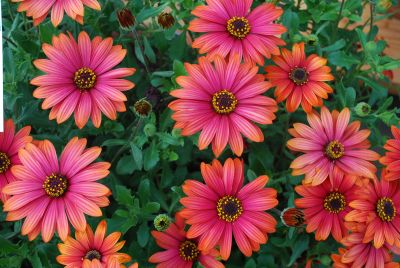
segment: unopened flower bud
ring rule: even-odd
[[[162,12],[158,17],[158,21],[159,25],[165,29],[168,29],[172,27],[175,22],[175,20],[173,16],[169,13]]]
[[[298,227],[302,226],[305,222],[305,217],[304,213],[301,209],[295,208],[286,208],[281,212],[281,216],[280,217],[283,224],[289,227]]]
[[[157,230],[162,232],[163,231],[167,230],[169,226],[172,222],[171,218],[167,215],[165,214],[161,214],[157,216],[156,217],[154,220],[154,226],[156,229]]]
[[[135,25],[135,18],[130,10],[126,8],[124,8],[117,12],[117,14],[118,20],[122,28],[129,28]]]
[[[361,117],[367,116],[371,111],[371,107],[368,103],[362,102],[361,102],[356,105],[355,110],[356,114]]]

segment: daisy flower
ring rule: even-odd
[[[206,253],[198,248],[198,239],[189,239],[186,233],[184,219],[177,213],[175,217],[175,222],[171,224],[165,232],[155,231],[151,232],[158,246],[166,250],[164,251],[158,252],[152,255],[149,259],[149,263],[155,263],[157,268],[175,267],[180,268],[191,268],[197,261],[206,268],[222,268],[225,266],[215,258],[219,255],[218,250],[212,249]]]
[[[191,225],[186,236],[190,238],[199,238],[199,250],[207,251],[219,245],[222,260],[227,260],[230,255],[233,236],[241,252],[246,256],[251,256],[253,251],[260,250],[260,245],[267,242],[267,234],[275,232],[276,220],[264,211],[275,207],[278,203],[276,190],[271,188],[264,188],[268,181],[268,176],[260,176],[243,187],[244,173],[244,165],[241,160],[228,158],[223,165],[216,159],[210,164],[201,163],[201,172],[206,184],[193,180],[186,180],[182,188],[187,197],[181,198],[180,202],[185,207],[180,213],[186,219],[186,223]]]
[[[12,167],[21,163],[19,159],[18,154],[19,149],[24,148],[26,144],[32,142],[32,138],[33,137],[29,136],[31,128],[29,125],[21,129],[16,133],[15,126],[12,119],[9,119],[4,122],[4,131],[0,133],[0,199],[3,203],[9,199],[9,195],[2,192],[3,189],[7,184],[16,180],[14,176],[11,171]]]
[[[300,123],[295,123],[294,128],[289,129],[289,133],[294,137],[287,142],[287,147],[293,151],[305,153],[293,161],[290,166],[293,170],[292,174],[296,176],[305,174],[304,184],[319,185],[333,172],[334,168],[338,168],[342,172],[346,174],[366,177],[369,178],[375,178],[376,166],[370,162],[379,160],[379,156],[376,152],[369,150],[370,144],[367,138],[370,134],[370,130],[360,130],[360,121],[355,121],[350,124],[350,113],[348,108],[343,109],[340,113],[335,110],[331,113],[326,107],[321,107],[321,115],[316,112],[307,114],[307,119],[310,126]]]
[[[306,220],[307,225],[306,230],[308,232],[315,232],[315,240],[326,240],[331,233],[336,241],[340,241],[347,233],[347,230],[344,224],[344,217],[351,209],[348,203],[356,199],[354,191],[358,188],[356,184],[357,177],[353,176],[344,176],[343,174],[334,171],[332,180],[326,180],[321,184],[316,186],[304,185],[296,186],[295,191],[303,197],[295,200],[295,205],[303,210]]]
[[[323,99],[328,99],[328,93],[332,93],[333,89],[324,82],[334,80],[330,67],[326,66],[327,60],[314,54],[306,57],[304,49],[304,43],[293,44],[292,52],[284,48],[280,56],[273,56],[272,59],[277,66],[272,65],[265,67],[266,77],[276,88],[274,93],[276,97],[277,103],[286,100],[286,108],[288,112],[292,112],[296,111],[300,104],[306,113],[312,112],[312,107],[323,106]]]
[[[384,156],[380,158],[380,163],[381,163],[386,166],[386,170],[385,179],[391,181],[400,179],[400,129],[399,129],[394,126],[392,126],[391,131],[394,137],[394,139],[390,139],[385,142],[387,143],[383,146],[387,151]]]
[[[343,238],[341,242],[347,249],[339,248],[339,254],[331,255],[334,262],[334,268],[359,268],[363,267],[368,268],[398,268],[400,264],[393,262],[392,256],[391,252],[398,254],[400,253],[399,249],[393,246],[388,245],[387,243],[383,244],[381,248],[376,248],[372,242],[365,243],[363,237],[364,237],[365,225],[361,225],[363,226],[358,232],[354,232],[350,234]]]
[[[95,10],[101,10],[100,3],[96,0],[67,0],[69,1],[61,0],[50,0],[52,1],[44,0],[12,0],[12,2],[19,2],[18,12],[26,12],[27,17],[32,17],[34,25],[37,26],[51,13],[51,21],[54,26],[58,26],[61,22],[63,18],[65,12],[69,17],[83,25],[84,10],[84,6],[88,7]]]
[[[197,6],[191,13],[197,17],[191,21],[188,29],[193,32],[206,33],[193,41],[192,48],[199,48],[199,54],[208,53],[208,57],[213,61],[217,55],[224,57],[231,55],[237,54],[247,62],[252,62],[260,65],[264,65],[264,57],[269,58],[273,55],[279,55],[280,53],[278,46],[286,45],[284,41],[277,37],[286,31],[285,27],[279,24],[274,23],[282,14],[284,10],[269,3],[265,3],[257,6],[254,10],[250,11],[253,0],[206,0],[207,5]]]
[[[174,90],[169,94],[180,99],[170,102],[169,107],[174,111],[172,118],[176,121],[175,128],[181,128],[183,136],[189,136],[201,131],[198,143],[199,149],[204,150],[211,142],[214,154],[218,157],[223,151],[228,143],[235,154],[239,156],[243,153],[243,140],[241,134],[255,142],[261,142],[265,139],[260,128],[253,123],[266,124],[272,124],[278,107],[274,99],[261,95],[270,88],[269,82],[264,81],[263,75],[257,73],[259,68],[249,63],[241,64],[237,54],[227,62],[222,58],[217,56],[213,65],[204,57],[199,58],[199,64],[184,64],[189,76],[181,76],[177,78],[177,83],[183,88]]]
[[[58,262],[66,267],[72,267],[95,268],[100,267],[109,268],[117,263],[120,264],[116,267],[120,267],[121,264],[131,261],[131,257],[127,254],[117,252],[124,246],[125,241],[118,242],[121,236],[121,232],[114,232],[106,236],[107,226],[106,221],[102,220],[98,225],[94,233],[93,232],[91,227],[87,224],[85,231],[77,231],[75,234],[75,239],[70,236],[62,243],[58,243],[58,248],[61,254],[56,259]]]
[[[104,162],[91,163],[101,154],[101,148],[95,147],[85,149],[87,143],[86,139],[79,139],[75,137],[67,144],[58,160],[54,145],[48,140],[40,142],[36,145],[29,143],[24,148],[19,150],[19,157],[22,164],[13,166],[11,170],[17,180],[4,187],[3,193],[13,196],[4,203],[3,211],[8,212],[6,221],[17,221],[25,218],[21,231],[22,235],[28,235],[29,240],[34,240],[41,231],[43,241],[47,242],[51,240],[56,230],[60,238],[64,241],[69,233],[69,221],[76,230],[81,231],[85,230],[86,226],[85,214],[97,217],[102,215],[100,208],[110,205],[107,196],[111,194],[109,189],[96,181],[105,177],[109,174],[110,163]]]
[[[45,100],[42,104],[42,109],[51,109],[49,119],[57,119],[57,123],[64,123],[74,112],[75,122],[79,128],[84,128],[90,116],[95,127],[100,127],[103,112],[111,121],[116,119],[117,113],[126,111],[125,103],[126,97],[122,92],[134,87],[134,83],[121,78],[133,75],[135,68],[124,68],[112,69],[124,59],[126,52],[120,45],[114,46],[112,38],[103,39],[98,36],[91,40],[86,32],[80,32],[77,43],[72,35],[61,34],[57,37],[53,36],[52,45],[44,44],[42,48],[48,59],[38,59],[33,62],[36,67],[47,74],[31,79],[31,84],[38,86],[33,93],[34,97]]]
[[[372,240],[375,247],[378,248],[382,247],[386,242],[390,245],[395,245],[400,248],[400,232],[399,228],[400,224],[400,214],[397,213],[400,211],[400,195],[397,193],[400,191],[400,187],[397,182],[391,182],[381,179],[381,181],[375,180],[371,182],[367,180],[363,180],[363,185],[356,191],[356,200],[350,202],[349,206],[354,209],[345,216],[346,221],[350,221],[365,223],[366,227],[365,234],[363,238],[363,242],[366,243]],[[383,170],[383,177],[385,172]]]

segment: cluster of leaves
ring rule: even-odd
[[[72,136],[87,137],[91,146],[96,145],[103,147],[102,160],[112,162],[111,175],[102,182],[112,189],[111,205],[102,211],[109,224],[109,231],[121,230],[127,243],[123,250],[139,262],[141,267],[150,267],[147,258],[158,249],[150,235],[154,217],[161,212],[172,216],[180,209],[179,199],[183,196],[180,186],[186,178],[201,178],[199,167],[201,162],[211,162],[212,150],[199,151],[196,146],[197,136],[183,138],[178,131],[174,130],[170,110],[166,107],[171,98],[168,93],[177,86],[175,78],[186,73],[182,62],[196,62],[197,53],[188,46],[194,35],[186,30],[192,17],[190,11],[200,2],[191,0],[168,0],[154,4],[149,0],[130,0],[126,6],[136,17],[135,31],[125,31],[119,27],[116,12],[126,5],[124,1],[103,0],[101,12],[86,9],[84,27],[66,17],[60,27],[54,28],[48,20],[35,28],[25,14],[16,12],[17,5],[2,0],[5,95],[6,118],[12,117],[19,127],[32,125],[34,139],[50,139],[60,150]],[[333,85],[335,92],[325,104],[331,109],[353,108],[361,101],[369,104],[373,110],[367,115],[362,117],[353,112],[353,119],[361,120],[364,127],[372,130],[371,141],[373,147],[382,146],[388,134],[381,130],[399,122],[398,98],[388,95],[388,84],[397,93],[398,89],[383,75],[383,71],[398,68],[400,63],[383,54],[387,43],[379,39],[379,29],[371,23],[389,17],[389,13],[379,14],[372,8],[367,21],[363,21],[363,12],[370,12],[367,6],[370,1],[349,0],[343,1],[325,1],[311,0],[299,1],[285,0],[278,3],[285,11],[280,20],[289,30],[283,36],[289,47],[296,42],[306,42],[307,53],[315,53],[326,58],[336,79]],[[76,37],[84,29],[91,36],[112,36],[117,43],[128,49],[128,55],[121,65],[136,68],[138,72],[131,78],[137,87],[127,92],[128,104],[131,108],[138,99],[146,98],[153,104],[153,111],[148,118],[139,118],[130,110],[119,115],[116,121],[105,120],[99,130],[90,125],[81,130],[76,129],[72,119],[61,125],[48,120],[48,112],[40,109],[40,102],[32,97],[33,88],[28,81],[41,73],[32,66],[32,60],[45,57],[40,47],[42,43],[50,43],[53,35],[69,31]],[[295,122],[305,122],[305,113],[300,111],[289,115],[281,104],[275,123],[263,129],[266,141],[260,144],[247,143],[244,155],[247,180],[253,180],[257,175],[266,174],[272,177],[268,186],[278,190],[279,210],[292,206],[295,195],[293,187],[301,182],[301,178],[291,176],[289,166],[294,157],[285,146],[289,137],[287,130]],[[226,267],[303,267],[308,259],[313,259],[318,266],[331,267],[330,254],[336,251],[338,244],[331,239],[323,243],[315,242],[313,236],[302,229],[288,228],[278,222],[277,233],[270,235],[270,241],[250,258],[246,258],[235,249]],[[58,255],[55,238],[47,245],[38,239],[32,242],[20,235],[21,222],[9,223],[5,221],[5,213],[0,213],[0,267],[59,267],[54,258]],[[172,28],[165,30],[157,24],[157,15],[166,9],[170,10],[176,21]],[[90,218],[88,222],[94,226],[100,219]],[[228,151],[220,159],[231,156]],[[262,1],[255,1],[253,5],[258,5]]]

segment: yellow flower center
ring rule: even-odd
[[[47,176],[45,181],[44,181],[42,186],[48,196],[53,197],[59,197],[63,195],[67,189],[68,187],[68,180],[62,176],[53,173],[49,176]]]
[[[228,114],[234,111],[238,102],[234,94],[224,89],[214,94],[212,98],[212,104],[215,111],[216,112],[220,114]]]
[[[217,212],[220,219],[225,221],[228,222],[233,222],[237,220],[242,213],[243,211],[242,202],[237,198],[233,196],[228,195],[219,199],[217,203]]]
[[[335,213],[336,214],[344,210],[346,205],[345,195],[344,197],[344,195],[340,193],[335,191],[336,192],[331,192],[325,197],[323,205],[325,210],[331,213]]]
[[[198,249],[196,244],[194,242],[187,240],[180,244],[179,250],[179,254],[182,259],[186,261],[193,261],[197,260],[199,253],[200,253]]]
[[[226,28],[230,35],[237,39],[244,39],[248,33],[249,33],[251,28],[249,24],[249,21],[244,17],[237,17],[235,16],[228,20]]]
[[[336,140],[333,140],[335,141],[331,141],[327,146],[326,145],[325,152],[329,159],[334,160],[336,160],[340,158],[344,155],[345,149],[344,151],[344,146],[343,144]]]
[[[78,89],[82,91],[87,90],[88,90],[94,87],[96,80],[96,76],[94,72],[89,68],[88,67],[84,67],[82,68],[81,68],[75,72],[74,81],[75,84]]]
[[[376,211],[378,214],[378,215],[382,221],[387,221],[389,222],[393,220],[396,215],[396,209],[392,200],[393,199],[391,199],[387,197],[382,197],[384,198],[379,199],[376,204]]]
[[[289,78],[297,85],[305,85],[308,81],[308,77],[309,73],[307,72],[305,68],[297,67],[296,67],[292,69],[289,74]]]
[[[5,173],[8,169],[11,163],[10,159],[9,158],[6,153],[0,152],[0,174],[3,173]]]
[[[97,259],[100,260],[101,258],[101,253],[100,255],[99,251],[95,250],[91,250],[87,252],[84,258],[89,260],[92,261],[93,259]]]

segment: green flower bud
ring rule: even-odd
[[[303,36],[299,34],[295,34],[293,37],[293,41],[294,43],[298,43],[303,41]]]
[[[316,46],[318,44],[319,40],[319,39],[316,35],[310,34],[312,35],[307,36],[307,44],[311,46]]]
[[[368,104],[364,102],[361,102],[357,104],[355,108],[355,111],[357,115],[363,117],[368,115],[371,111],[371,106]]]
[[[145,125],[143,130],[146,136],[151,137],[156,133],[156,128],[154,124],[150,123],[149,123]]]
[[[161,214],[157,216],[156,216],[154,220],[154,226],[156,229],[157,230],[162,232],[163,231],[167,230],[169,226],[172,222],[171,218],[167,215],[165,214]]]
[[[376,2],[376,9],[377,13],[386,13],[387,11],[392,5],[393,4],[391,0],[379,0],[377,1]]]

